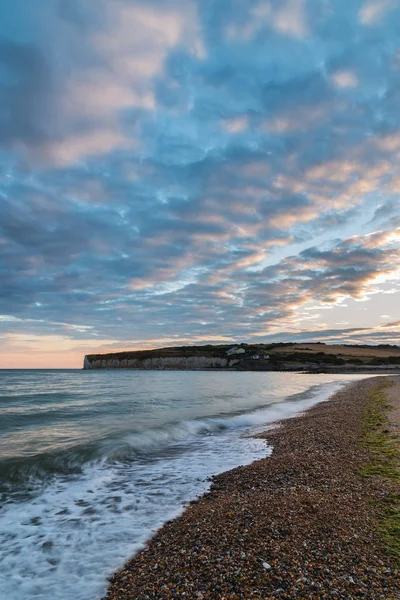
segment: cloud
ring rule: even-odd
[[[304,0],[287,0],[275,13],[273,20],[273,24],[278,31],[297,37],[302,38],[306,36],[308,32],[306,10],[306,4]]]
[[[70,338],[146,344],[146,340],[227,338],[301,334],[304,306],[319,328],[323,321],[332,332],[336,322],[354,322],[351,312],[329,317],[346,298],[370,308],[378,288],[397,299],[400,156],[400,61],[397,45],[399,19],[392,2],[339,3],[333,12],[326,3],[309,0],[268,1],[126,0],[87,2],[80,0],[40,0],[28,7],[19,0],[4,0],[0,7],[0,313],[19,320],[0,321],[5,334],[26,328],[33,335],[65,335],[68,323]],[[376,316],[372,307],[366,311],[370,328]]]
[[[90,157],[97,154],[103,154],[111,151],[117,148],[132,147],[135,143],[123,135],[123,133],[112,129],[97,129],[81,135],[77,134],[71,136],[60,141],[53,141],[43,144],[42,149],[45,156],[51,158],[51,161],[59,166],[68,165],[77,161],[84,157]]]
[[[390,0],[371,0],[365,2],[359,12],[361,22],[366,25],[373,25],[377,23],[389,10],[394,8],[394,3]]]
[[[332,80],[338,87],[345,88],[349,87],[352,88],[356,87],[358,83],[357,77],[350,71],[338,71],[332,75]]]
[[[122,130],[133,129],[124,122],[125,111],[154,111],[156,104],[154,79],[162,73],[168,51],[178,45],[186,46],[200,57],[204,52],[196,21],[196,5],[192,2],[173,1],[164,6],[156,2],[144,3],[140,1],[118,0],[111,5],[103,0],[96,3],[96,13],[81,2],[74,1],[68,6],[62,1],[59,12],[54,10],[55,3],[41,1],[43,10],[48,9],[47,19],[51,21],[54,37],[45,36],[29,43],[19,43],[5,39],[0,41],[0,61],[5,69],[6,81],[0,90],[7,106],[4,116],[6,132],[3,142],[10,143],[34,164],[46,162],[62,166],[95,155],[126,148],[127,137]],[[61,51],[58,55],[51,51],[55,46]]]

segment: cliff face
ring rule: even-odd
[[[84,369],[121,369],[119,368],[132,369],[159,370],[170,369],[191,370],[196,369],[219,368],[226,368],[230,366],[234,366],[239,361],[225,358],[201,356],[171,357],[158,357],[142,359],[135,359],[101,358],[95,359],[85,356],[84,361]]]

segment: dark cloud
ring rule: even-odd
[[[382,223],[382,221],[386,220],[394,215],[398,215],[399,211],[399,200],[398,198],[392,199],[382,204],[378,205],[371,220],[372,224],[378,223]]]
[[[385,323],[380,326],[383,328],[393,328],[400,327],[400,321],[395,321],[391,322]]]

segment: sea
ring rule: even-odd
[[[273,450],[264,440],[253,438],[253,434],[272,426],[275,421],[289,418],[330,397],[346,384],[366,376],[265,372],[93,370],[0,370],[0,598],[11,600],[98,600],[107,592],[107,578],[141,547],[164,522],[180,514],[186,504],[209,489],[211,476],[270,455]]]

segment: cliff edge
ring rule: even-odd
[[[189,370],[226,369],[260,371],[270,371],[277,370],[319,372],[361,372],[378,373],[383,371],[400,372],[400,350],[399,346],[382,345],[378,346],[356,345],[329,345],[321,343],[297,344],[282,343],[272,344],[250,344],[242,343],[237,345],[215,345],[171,347],[148,350],[85,355],[83,369],[133,369],[156,370]]]
[[[101,358],[90,361],[90,356],[85,356],[84,363],[84,369],[143,369],[147,370],[182,369],[192,370],[195,369],[222,368],[227,369],[239,361],[229,361],[225,358],[199,356],[177,357],[158,357],[142,359],[135,359]]]
[[[100,355],[85,355],[83,369],[138,369],[153,370],[174,369],[185,370],[208,369],[229,369],[239,362],[240,355],[245,356],[246,350],[240,346],[209,346],[163,348],[146,351],[132,351]]]

